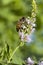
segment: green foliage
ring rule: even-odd
[[[19,37],[17,32],[16,29],[16,24],[19,19],[23,16],[28,17],[26,16],[31,16],[32,4],[32,0],[0,0],[0,65],[19,65],[17,64],[21,65],[25,63],[24,60],[25,59],[29,56],[33,56],[31,57],[35,56],[38,60],[40,57],[43,57],[43,13],[42,15],[43,11],[43,0],[36,0],[37,5],[38,9],[38,12],[36,18],[37,18],[36,23],[36,32],[34,34],[35,38],[33,43],[29,45],[30,44],[25,43],[25,45],[17,50],[17,51],[13,56],[11,60],[11,63],[7,63],[7,62],[9,59],[9,58],[13,52],[16,47],[17,47],[19,43],[18,40],[19,42]]]

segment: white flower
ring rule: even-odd
[[[24,29],[26,29],[26,26],[24,25],[20,26]]]
[[[34,33],[35,29],[34,27],[31,31],[31,34]]]
[[[25,42],[29,43],[33,41],[32,40],[30,36],[31,35],[26,34],[25,37]]]
[[[24,41],[24,33],[19,31],[19,35],[21,39],[21,41]]]
[[[27,25],[28,23],[29,25],[31,21],[30,20],[30,19],[26,18]]]
[[[31,23],[31,24],[34,28],[36,25],[35,23]]]
[[[32,42],[31,35],[25,34],[24,33],[19,31],[19,35],[22,42],[23,41],[28,43]]]
[[[34,63],[34,62],[29,56],[27,59],[27,65],[33,65]]]
[[[35,28],[33,28],[30,33],[31,34],[26,33],[26,34],[22,31],[21,33],[19,30],[19,36],[22,42],[23,41],[27,43],[31,43],[33,40],[32,39],[32,35],[35,30]]]
[[[43,61],[39,62],[39,64],[37,65],[43,65]]]

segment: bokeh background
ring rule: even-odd
[[[17,31],[16,30],[16,25],[19,19],[24,16],[26,17],[31,16],[32,8],[32,0],[0,0],[0,62],[1,60],[1,53],[3,50],[4,54],[3,58],[5,61],[6,57],[6,52],[5,52],[7,49],[6,45],[8,45],[8,49],[10,50],[10,53],[12,53],[19,43],[18,44],[19,38],[19,36]],[[37,59],[42,58],[43,58],[43,0],[36,0],[37,6],[37,11],[38,11],[36,15],[36,23],[35,21],[36,25],[36,30],[34,34],[35,37],[33,43],[31,44],[25,44],[23,47],[19,48],[13,57],[12,63],[13,61],[13,63],[23,65],[21,64],[25,61],[22,60],[25,60],[28,56],[29,58],[29,56]]]

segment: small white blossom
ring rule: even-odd
[[[19,35],[21,39],[22,42],[24,39],[24,33],[19,31]]]
[[[31,35],[26,34],[28,35],[25,35],[25,42],[29,43],[33,41],[32,40],[30,36]]]
[[[24,29],[27,27],[23,26],[23,30]]]
[[[31,33],[34,33],[35,29],[34,27],[31,31]]]
[[[27,34],[22,33],[24,32],[19,32],[19,34],[21,41],[27,42],[28,43],[32,42],[31,36]]]
[[[29,25],[31,21],[30,20],[26,18],[27,25],[28,23]]]
[[[39,62],[39,64],[37,65],[43,65],[43,61]]]
[[[24,25],[20,26],[24,29],[26,29],[26,26]]]
[[[34,28],[36,25],[37,24],[31,23]]]
[[[34,62],[29,56],[27,59],[27,65],[33,65],[34,63]]]

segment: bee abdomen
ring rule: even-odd
[[[19,21],[16,26],[16,27],[17,33],[21,27],[21,23]]]

